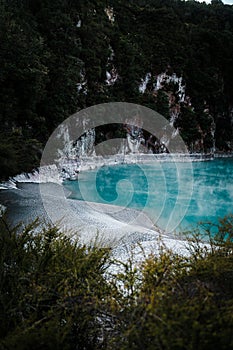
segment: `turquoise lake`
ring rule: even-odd
[[[65,181],[64,186],[69,192],[69,198],[74,199],[109,204],[142,210],[151,218],[154,223],[162,229],[168,232],[185,230],[194,227],[200,222],[210,222],[217,223],[218,219],[228,214],[233,213],[233,158],[222,158],[211,161],[201,162],[161,162],[157,161],[149,164],[124,164],[111,166],[107,166],[91,171],[80,172],[79,179],[74,181]]]

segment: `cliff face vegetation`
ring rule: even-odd
[[[0,143],[1,179],[6,178],[23,170],[28,171],[38,164],[41,149],[54,128],[71,114],[86,107],[103,102],[124,101],[141,104],[156,110],[169,120],[179,131],[191,151],[210,152],[214,150],[227,152],[232,150],[233,80],[233,6],[225,5],[220,1],[214,1],[209,5],[192,1],[170,0],[130,1],[124,2],[120,0],[78,1],[61,0],[54,2],[47,0],[2,0],[0,6],[0,68],[0,111],[1,133]]]

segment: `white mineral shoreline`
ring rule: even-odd
[[[166,234],[157,228],[153,224],[146,214],[136,210],[112,205],[88,202],[76,200],[60,198],[57,194],[62,186],[52,183],[42,184],[18,183],[18,189],[9,190],[1,192],[0,200],[3,204],[8,206],[7,211],[10,221],[15,225],[21,221],[25,226],[34,220],[38,217],[46,223],[50,222],[59,224],[61,228],[71,235],[79,236],[81,243],[88,244],[97,240],[101,246],[109,246],[113,248],[114,256],[122,261],[128,258],[131,248],[135,251],[140,260],[143,256],[141,249],[143,247],[146,254],[157,251],[161,245],[161,240],[167,247],[175,252],[182,254],[188,254],[185,248],[186,242],[181,239],[177,239],[173,234]],[[42,200],[40,190],[41,185],[46,196]],[[49,207],[49,211],[45,210]]]
[[[28,223],[38,216],[44,218],[48,213],[44,208],[45,203],[47,203],[47,208],[52,208],[53,214],[52,222],[59,222],[63,218],[62,226],[74,232],[81,231],[81,238],[84,243],[96,238],[96,234],[101,239],[103,244],[114,245],[118,252],[117,255],[122,254],[126,247],[139,243],[148,250],[161,238],[165,245],[174,251],[185,252],[185,241],[178,239],[172,235],[162,232],[152,224],[150,220],[145,214],[129,208],[122,208],[110,205],[80,201],[68,199],[62,199],[54,195],[56,186],[60,189],[64,177],[61,176],[56,166],[52,165],[43,167],[31,174],[22,174],[11,179],[9,183],[2,184],[1,188],[9,189],[16,195],[21,193],[17,206],[14,204],[14,211],[24,215],[22,222]],[[199,154],[178,154],[172,155],[164,154],[154,155],[137,154],[133,155],[120,155],[105,157],[89,157],[83,158],[82,163],[72,163],[76,166],[80,166],[80,171],[86,171],[107,165],[127,164],[138,163],[151,163],[153,160],[158,161],[197,161],[212,160],[211,156],[206,156]],[[40,186],[45,188],[46,197],[43,203],[41,199]],[[27,198],[27,186],[31,186],[35,185]],[[24,191],[23,193],[15,188],[22,186]],[[6,205],[10,211],[9,200]],[[226,157],[226,154],[222,154],[221,157]],[[29,201],[25,210],[25,204]],[[37,193],[33,194],[36,188]]]
[[[137,210],[129,208],[124,208],[119,206],[68,199],[67,203],[69,207],[68,211],[61,200],[55,200],[50,198],[53,204],[56,213],[63,216],[63,220],[60,223],[69,234],[76,236],[78,231],[81,242],[85,244],[96,241],[101,246],[111,247],[113,250],[113,256],[120,261],[126,261],[133,253],[133,258],[135,263],[142,261],[145,257],[152,253],[158,253],[162,246],[180,255],[188,256],[189,254],[187,247],[187,240],[181,237],[176,236],[171,233],[166,233],[154,225],[146,214]]]
[[[83,157],[80,159],[64,159],[58,167],[54,164],[39,167],[30,173],[23,173],[10,178],[8,181],[0,183],[0,190],[7,189],[17,189],[17,183],[53,183],[62,184],[63,180],[69,179],[73,180],[78,178],[78,173],[93,170],[106,166],[111,166],[123,164],[149,164],[154,161],[159,162],[197,162],[210,161],[221,158],[233,158],[233,153],[219,153],[211,154],[191,153],[193,154],[186,153],[166,154],[168,153],[154,154],[148,154],[137,153],[133,154],[119,154],[102,157],[103,156],[95,156]]]
[[[104,166],[113,166],[121,164],[150,164],[153,162],[170,162],[177,163],[190,162],[188,163],[196,162],[211,161],[217,158],[228,158],[233,157],[233,153],[225,154],[217,154],[208,153],[210,154],[192,153],[183,153],[167,154],[169,153],[153,154],[136,153],[132,154],[120,154],[105,156],[87,156],[80,159],[64,159],[61,163],[59,171],[62,175],[63,179],[76,179],[79,173],[84,171],[94,170]]]
[[[72,159],[66,160],[62,163],[62,167],[67,174],[71,174],[70,178],[75,177],[77,171],[80,172],[84,171],[93,170],[105,166],[112,166],[122,164],[143,164],[155,162],[178,162],[176,163],[185,162],[194,162],[214,160],[213,154],[203,154],[195,153],[191,154],[187,153],[182,153],[170,154],[166,153],[156,154],[151,154],[135,153],[133,154],[119,154],[107,156],[87,156],[80,159]]]

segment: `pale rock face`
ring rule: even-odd
[[[64,126],[61,127],[59,136],[62,140],[63,146],[58,149],[56,162],[59,169],[60,178],[55,177],[57,182],[61,181],[61,178],[76,178],[79,171],[85,163],[85,159],[89,159],[92,157],[98,158],[95,152],[95,142],[96,138],[95,129],[88,129],[89,121],[84,119],[82,123],[83,130],[88,130],[79,139],[75,141],[70,137],[68,128]],[[191,100],[185,93],[185,85],[182,77],[178,77],[176,73],[170,74],[163,72],[153,77],[151,72],[148,72],[142,80],[138,90],[143,94],[146,91],[148,83],[155,80],[154,87],[154,95],[156,95],[158,90],[164,89],[168,97],[170,116],[169,124],[173,128],[175,121],[179,118],[181,102],[190,107],[191,107]],[[139,121],[130,121],[126,120],[126,137],[115,151],[115,156],[142,154],[153,152],[154,148],[159,153],[166,153],[170,141],[165,130],[158,140],[151,139],[145,140],[143,133],[143,129]],[[117,71],[113,65],[114,51],[110,46],[110,55],[108,59],[109,70],[106,70],[106,81],[107,85],[113,85],[119,77]],[[50,181],[54,176],[54,169],[46,169],[40,170],[41,176],[40,181]],[[85,92],[87,82],[85,79],[85,70],[83,69],[81,73],[81,77],[80,82],[77,86],[78,91]],[[33,174],[29,174],[30,181],[38,181],[38,175],[35,171]],[[176,93],[165,88],[171,84],[175,84],[176,88]],[[171,135],[172,139],[179,135],[179,129],[174,129]],[[17,177],[15,181],[27,181],[28,177],[20,174],[21,178]],[[214,140],[215,134],[215,126],[214,122],[211,128],[211,133]],[[108,16],[113,16],[113,12],[107,12]],[[212,153],[215,151],[215,145],[213,145]],[[195,148],[203,146],[197,144]],[[81,25],[81,21],[78,21],[79,25]],[[204,112],[209,113],[207,109]],[[233,107],[232,109],[232,117],[233,115]]]
[[[79,19],[76,25],[77,28],[80,28],[82,24],[81,20]]]
[[[113,63],[113,62],[115,55],[114,51],[111,45],[109,45],[109,48],[110,54],[108,58],[106,69],[106,79],[105,81],[108,86],[110,86],[114,85],[117,80],[119,79],[119,75],[116,68]]]
[[[182,105],[186,106],[195,112],[194,108],[192,105],[191,99],[186,93],[186,87],[182,76],[179,76],[175,73],[168,73],[168,70],[157,75],[153,76],[151,72],[146,73],[145,77],[141,79],[141,83],[139,86],[139,91],[143,94],[145,93],[149,82],[153,82],[154,89],[151,95],[155,97],[155,103],[158,91],[162,90],[166,94],[168,99],[169,115],[169,124],[173,129],[177,120],[179,120]],[[204,145],[204,141],[206,134],[199,126],[200,139],[196,140],[190,150],[192,152],[203,152],[205,147]],[[215,152],[215,146],[214,142],[215,136],[215,124],[213,119],[213,124],[209,131],[212,135],[213,145],[212,149],[208,150],[208,152],[213,153]],[[163,152],[162,145],[167,146],[168,142],[164,142],[166,136],[165,132],[160,140],[161,146],[159,148],[159,152]],[[179,129],[175,129],[172,133],[171,137],[174,138],[179,135]],[[203,112],[207,114],[211,117],[209,110],[207,105]],[[232,121],[233,125],[233,107],[231,111]]]
[[[109,7],[111,6],[105,8],[105,12],[108,17],[109,21],[113,24],[115,20],[115,17],[113,7]]]
[[[53,165],[41,166],[39,169],[35,170],[31,173],[24,173],[17,175],[12,178],[7,182],[0,185],[1,189],[5,188],[8,189],[16,189],[17,187],[17,183],[50,183],[48,182],[56,183],[60,184],[62,182],[62,178],[57,166],[54,163]]]
[[[167,148],[168,148],[170,140],[169,139],[166,135],[163,135],[160,140],[160,143],[166,147]]]
[[[178,85],[178,89],[177,93],[179,97],[179,102],[184,102],[185,98],[185,85],[183,82],[183,78],[176,75],[176,73],[174,73],[171,75],[170,75],[165,72],[158,75],[157,78],[155,85],[155,91],[157,91],[163,88],[166,84],[173,83]]]
[[[147,87],[147,85],[151,78],[151,73],[149,73],[151,72],[147,73],[144,79],[141,79],[141,83],[139,87],[139,91],[142,93],[144,93]]]
[[[118,80],[119,76],[116,69],[113,67],[110,71],[106,71],[106,78],[105,83],[106,81],[107,85],[111,86],[114,85],[117,80]]]
[[[4,214],[6,210],[7,209],[4,205],[0,204],[0,216],[1,218]]]
[[[80,157],[94,155],[95,132],[95,129],[91,129],[87,131],[85,135],[82,136],[80,140],[78,140],[75,146],[77,156]]]
[[[170,75],[166,72],[163,72],[155,76],[153,80],[157,80],[154,84],[154,94],[156,95],[158,91],[164,88],[171,83],[175,84],[177,85],[177,89],[176,94],[178,97],[178,102],[177,104],[176,99],[173,93],[174,92],[167,92],[169,102],[170,116],[170,125],[174,127],[174,123],[179,116],[180,112],[180,103],[182,103],[186,102],[185,84],[184,84],[182,76],[180,77],[179,77],[174,73]],[[153,78],[152,75],[149,71],[141,81],[141,83],[139,86],[139,90],[141,93],[145,93],[147,86],[147,85],[152,78]]]
[[[137,153],[139,152],[139,148],[141,143],[141,139],[139,138],[134,138],[129,134],[127,134],[127,138],[128,148],[131,154],[132,153]]]
[[[142,80],[141,78],[141,83],[139,86],[139,92],[144,94],[147,88],[148,83],[151,81],[155,81],[154,85],[154,90],[153,95],[156,96],[158,91],[162,89],[167,85],[171,83],[177,84],[177,94],[179,98],[179,102],[177,103],[173,92],[166,92],[168,97],[170,114],[170,123],[171,127],[174,127],[174,124],[180,113],[180,105],[179,103],[184,101],[185,97],[185,85],[183,84],[182,77],[178,77],[175,73],[170,76],[167,72],[163,72],[153,77],[151,73],[152,72],[148,72]],[[166,139],[166,135],[162,135],[160,142],[160,146],[156,144],[160,150],[160,152],[165,152],[169,142]],[[179,132],[177,129],[177,133],[173,133],[172,137],[176,137]],[[147,152],[152,152],[151,147],[149,147]]]
[[[87,94],[87,83],[85,69],[82,69],[80,73],[80,81],[81,82],[77,83],[77,91],[80,92],[84,92],[82,93]]]

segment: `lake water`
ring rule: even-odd
[[[233,158],[224,158],[203,162],[155,162],[148,164],[134,164],[130,165],[124,164],[112,166],[105,166],[96,170],[81,172],[77,181],[66,181],[63,186],[70,191],[69,198],[74,199],[103,203],[143,210],[152,220],[159,227],[168,232],[175,230],[178,231],[185,230],[195,226],[200,222],[205,222],[210,221],[215,223],[225,215],[233,213]]]

